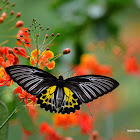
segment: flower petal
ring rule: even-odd
[[[42,54],[46,59],[51,58],[55,57],[54,56],[54,53],[52,51],[48,50],[46,52],[46,50],[42,52]]]
[[[45,66],[50,70],[54,68],[55,66],[55,61],[51,61],[53,62],[43,65]]]
[[[40,54],[40,50],[37,51],[37,49],[33,50],[31,53],[31,57],[36,58],[38,58],[36,57]]]

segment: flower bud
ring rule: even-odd
[[[16,27],[22,27],[24,23],[22,23],[24,22],[20,20],[16,22]]]
[[[54,33],[50,34],[53,36],[54,36]]]
[[[17,18],[21,17],[21,13],[19,11],[16,15]]]
[[[14,11],[12,11],[11,10],[10,15],[13,15],[14,13]]]
[[[11,2],[7,1],[6,4],[9,4]]]
[[[7,15],[6,12],[3,12],[1,16],[2,17],[5,19]]]
[[[18,41],[20,41],[20,38],[17,38]]]
[[[0,17],[0,23],[3,23],[4,19],[3,17]]]
[[[60,36],[60,33],[57,33],[57,36]]]
[[[63,54],[69,54],[71,50],[69,49],[71,48],[67,48],[63,50]]]
[[[9,9],[9,6],[4,7],[7,9]]]
[[[15,3],[13,3],[12,6],[13,8],[15,5]]]
[[[1,6],[0,8],[0,12],[2,10]]]
[[[91,135],[92,139],[95,140],[99,137],[99,135],[98,131],[93,131]]]
[[[30,56],[25,57],[28,59],[26,60],[30,60]]]
[[[47,27],[47,30],[49,30],[49,27]]]
[[[46,49],[47,51],[50,50],[48,46]]]
[[[8,53],[13,54],[13,50],[11,48],[10,50],[9,48]]]
[[[47,34],[44,36],[47,38],[50,36]]]
[[[18,50],[18,47],[14,47],[14,50]]]

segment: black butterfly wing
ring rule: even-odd
[[[86,103],[87,103],[94,100],[95,99],[96,99],[101,96],[110,92],[118,86],[120,84],[117,81],[111,78],[105,76],[97,75],[85,75],[81,76],[78,76],[66,79],[65,81],[65,85],[64,86],[68,88],[79,98],[81,102]]]
[[[42,70],[38,68],[32,66],[22,65],[12,65],[14,66],[10,66],[6,68],[5,69],[7,73],[11,78],[15,82],[19,85],[25,90],[29,93],[33,95],[38,95],[43,91],[51,86],[55,85],[57,80],[57,78],[49,73]]]

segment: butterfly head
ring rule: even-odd
[[[60,75],[59,78],[59,80],[63,80],[63,76]]]

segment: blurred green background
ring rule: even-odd
[[[82,54],[94,54],[102,65],[103,64],[112,66],[113,70],[113,77],[121,84],[113,94],[117,94],[119,99],[116,102],[117,109],[109,112],[104,118],[103,112],[100,112],[100,115],[95,116],[94,130],[98,130],[100,136],[105,139],[108,140],[111,134],[114,138],[122,134],[126,140],[125,136],[138,140],[140,139],[140,133],[128,133],[126,129],[140,129],[140,81],[140,43],[139,39],[140,33],[140,0],[128,0],[124,1],[120,0],[8,0],[12,3],[16,3],[16,7],[14,7],[14,12],[21,12],[22,15],[20,19],[24,21],[24,27],[29,27],[32,23],[33,18],[44,27],[50,27],[49,33],[56,33],[60,32],[61,36],[54,41],[55,45],[50,49],[56,54],[61,52],[66,48],[71,48],[71,53],[56,60],[56,66],[52,72],[56,77],[58,75],[55,70],[56,68],[61,74],[71,69],[71,65],[78,65],[80,62],[80,58]],[[139,71],[137,75],[133,74],[127,74],[124,65],[125,57],[134,55],[136,57],[139,63]],[[89,138],[89,135],[82,135],[78,127],[72,127],[66,131],[58,128],[55,130],[64,136],[71,137],[75,140],[84,140]],[[14,122],[15,116],[12,118],[13,122],[9,127],[8,140],[20,140],[22,137],[22,131],[18,122]],[[39,113],[44,114],[39,116],[37,124],[43,121],[46,121],[53,125],[53,115],[43,110],[39,109]],[[7,95],[1,93],[0,97],[7,105],[10,113],[15,107],[13,99]],[[9,42],[5,45],[12,48],[16,46],[16,38],[8,38]],[[36,132],[27,139],[32,140],[44,139],[43,137],[39,137],[38,131],[38,127]],[[4,91],[12,94],[14,87],[8,87],[0,87],[0,91]],[[117,47],[121,50],[121,56],[118,56],[113,53],[113,49]],[[6,38],[7,32],[5,32],[0,35],[0,42],[7,40]],[[3,25],[0,29],[2,30],[6,30],[12,25]],[[17,35],[18,29],[8,33],[8,35]],[[128,46],[134,50],[133,53],[128,54]],[[70,76],[73,76],[74,72],[72,70]],[[83,110],[87,107],[84,104]],[[92,110],[93,114],[94,116],[94,110]],[[111,100],[115,100],[113,97]]]

